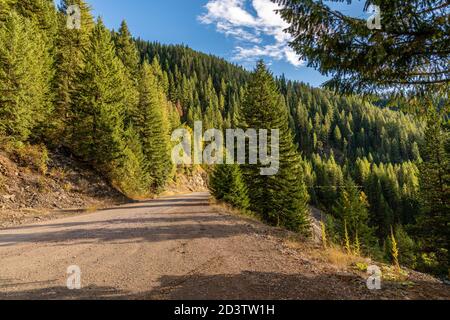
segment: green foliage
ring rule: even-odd
[[[113,172],[112,182],[115,185],[127,195],[134,198],[140,198],[150,196],[150,187],[152,182],[140,141],[140,137],[131,125],[126,131],[124,137],[126,144],[125,150],[123,151],[123,155],[119,160],[117,167]]]
[[[0,23],[4,21],[4,20],[9,14],[11,10],[11,9],[17,0],[0,0]]]
[[[169,125],[167,115],[168,104],[163,93],[160,89],[160,85],[151,66],[145,61],[141,70],[138,89],[139,93],[139,97],[138,112],[136,116],[136,123],[138,124],[143,153],[145,157],[148,169],[152,178],[151,190],[157,193],[162,191],[172,172],[172,166],[170,152],[170,144]]]
[[[385,245],[385,253],[387,260],[395,265],[397,260],[399,265],[406,266],[410,268],[417,268],[417,247],[414,241],[406,232],[402,226],[397,226],[394,232],[387,239]],[[396,244],[394,246],[394,239]],[[397,258],[394,256],[397,255]]]
[[[359,262],[357,263],[355,264],[357,265],[355,265],[358,270],[362,272],[367,272],[368,267],[367,264]]]
[[[336,151],[336,161],[340,163],[343,157],[352,161],[366,157],[370,163],[391,162],[398,164],[419,159],[417,147],[421,144],[425,125],[412,116],[401,112],[387,109],[385,101],[373,98],[371,103],[356,96],[337,96],[328,91],[312,88],[303,84],[280,77],[276,82],[277,87],[282,95],[288,110],[288,121],[303,154],[309,160],[315,153],[323,157],[332,149]],[[161,67],[161,76],[170,101],[175,105],[183,121],[192,127],[195,120],[203,121],[207,128],[214,125],[226,128],[240,126],[239,120],[242,116],[241,106],[244,99],[246,85],[250,75],[241,68],[227,63],[222,59],[198,53],[183,46],[166,46],[156,43],[137,41],[141,56],[153,61],[156,57]],[[334,129],[338,127],[342,137],[341,141],[337,141],[333,136]]]
[[[45,42],[49,45],[48,49],[52,49],[51,46],[54,40],[57,28],[57,19],[58,19],[53,0],[21,0],[17,1],[14,1],[14,5],[13,7],[17,13],[31,21],[36,24],[40,30],[42,30],[45,37]]]
[[[53,126],[53,140],[63,144],[68,145],[70,136],[72,132],[75,119],[75,94],[77,90],[77,73],[82,72],[84,65],[84,52],[83,48],[87,48],[90,43],[90,36],[91,32],[94,27],[94,22],[89,7],[84,0],[63,0],[60,5],[58,19],[58,27],[55,42],[56,46],[55,53],[55,73],[53,89],[54,89],[54,104],[55,108]],[[67,29],[67,19],[66,14],[67,8],[71,5],[78,5],[81,11],[81,30]]]
[[[124,147],[123,139],[124,131],[124,125],[123,121],[125,105],[125,75],[124,68],[120,61],[115,55],[115,49],[109,32],[100,19],[91,33],[89,46],[85,49],[83,70],[77,76],[77,89],[74,106],[74,124],[72,140],[72,145],[75,152],[85,160],[93,163],[103,171],[108,172],[114,164],[122,155]]]
[[[50,94],[50,61],[48,49],[42,33],[35,23],[12,11],[1,24],[0,33],[0,133],[14,138],[20,141],[24,141],[37,132],[38,127],[46,121],[52,109],[49,98]]]
[[[353,251],[354,255],[359,256],[361,253],[361,245],[359,236],[357,232],[356,232],[355,236],[354,245],[354,249]]]
[[[152,43],[141,41],[136,41],[142,60],[154,61],[157,57],[162,69],[166,93],[170,101],[177,106],[178,111],[183,121],[187,121],[189,113],[191,113],[190,119],[202,120],[206,122],[219,121],[217,111],[221,112],[224,119],[229,118],[231,122],[235,115],[233,111],[238,107],[243,97],[243,88],[250,75],[241,67],[235,66],[220,58],[196,52],[186,46],[176,45],[165,46],[158,43]],[[216,119],[206,119],[207,109],[210,117],[215,115]]]
[[[236,208],[244,210],[248,209],[249,203],[248,191],[244,181],[240,167],[236,164],[232,165],[220,164],[215,166],[209,178],[209,188],[212,194],[217,200],[224,201]]]
[[[428,126],[425,136],[425,142],[423,154],[423,162],[420,166],[420,179],[422,214],[418,217],[416,226],[413,229],[421,251],[429,257],[433,257],[437,265],[435,273],[447,274],[449,269],[450,253],[450,241],[449,237],[450,215],[450,143],[450,135],[447,128],[442,125],[442,121],[439,115],[432,111],[428,120]]]
[[[311,159],[312,165],[315,175],[315,185],[317,186],[314,190],[315,196],[319,202],[329,208],[333,207],[339,196],[339,187],[344,185],[344,174],[340,165],[335,160],[333,156],[328,159],[317,154],[314,154]]]
[[[335,217],[339,219],[344,226],[344,229],[342,235],[345,241],[347,250],[351,251],[350,239],[354,239],[354,243],[353,243],[355,250],[359,252],[363,249],[365,253],[370,253],[372,247],[376,246],[376,242],[374,237],[372,228],[369,227],[369,213],[368,209],[369,205],[366,195],[357,188],[351,180],[347,180],[344,187],[341,192],[338,202],[334,209]]]
[[[251,210],[261,215],[264,220],[278,226],[284,226],[292,230],[308,233],[309,225],[309,213],[308,202],[309,198],[303,180],[301,164],[301,159],[294,144],[293,139],[288,123],[288,113],[279,93],[275,82],[263,63],[259,62],[256,70],[252,73],[243,104],[242,113],[245,123],[245,127],[258,130],[263,129],[276,129],[280,130],[279,145],[279,170],[276,175],[268,176],[261,175],[259,167],[250,165],[244,166],[244,175],[249,191],[251,203]]]
[[[118,31],[114,36],[114,40],[116,48],[117,55],[121,60],[129,74],[129,77],[136,80],[138,77],[139,57],[136,45],[132,38],[132,36],[125,21],[122,21],[121,26]]]
[[[396,268],[400,269],[399,258],[399,250],[396,238],[392,227],[391,230],[391,234],[390,238],[391,244],[391,252],[392,262]]]
[[[423,252],[421,252],[417,260],[417,269],[423,272],[434,273],[438,273],[442,275],[444,275],[442,268],[441,268],[439,260],[434,252],[429,253]]]
[[[299,55],[307,60],[309,66],[319,69],[322,73],[333,76],[327,85],[342,92],[377,92],[377,90],[391,90],[401,93],[410,90],[417,94],[440,90],[448,86],[448,45],[449,39],[448,2],[444,0],[417,0],[365,1],[365,8],[372,4],[378,5],[382,14],[381,29],[372,29],[368,28],[366,19],[349,15],[336,9],[330,8],[324,1],[304,0],[274,0],[282,6],[281,15],[289,25],[288,32],[293,36],[292,47]],[[343,0],[330,0],[334,2],[343,2]]]
[[[31,143],[45,143],[52,146],[64,145],[106,175],[115,186],[129,196],[138,198],[162,191],[174,170],[170,160],[170,132],[182,124],[192,127],[195,120],[203,121],[204,128],[231,128],[280,129],[280,170],[276,176],[265,177],[255,168],[232,166],[217,166],[214,171],[217,177],[213,191],[217,197],[239,208],[250,208],[269,223],[308,233],[308,192],[312,203],[332,213],[326,220],[326,237],[329,242],[342,243],[346,237],[349,249],[377,256],[380,251],[377,241],[385,242],[387,260],[393,258],[390,226],[394,226],[400,264],[441,274],[448,273],[449,250],[448,155],[450,147],[448,129],[435,114],[431,118],[425,135],[425,123],[397,109],[404,106],[402,100],[391,110],[384,99],[372,97],[338,96],[327,90],[312,88],[299,82],[286,80],[284,76],[275,80],[261,63],[253,74],[218,57],[198,53],[184,46],[167,46],[133,39],[124,21],[117,33],[107,30],[100,21],[96,25],[85,0],[62,0],[58,12],[52,0],[0,0],[0,135],[15,146],[16,156],[45,174],[45,151],[27,146]],[[390,76],[398,74],[398,79],[407,79],[407,72],[422,60],[412,61],[400,51],[374,53],[385,46],[384,37],[371,37],[374,46],[363,53],[342,43],[352,42],[354,31],[370,32],[357,18],[343,31],[341,19],[329,20],[329,12],[317,15],[323,5],[315,0],[316,5],[297,26],[311,28],[308,22],[317,19],[344,33],[327,35],[312,33],[318,47],[308,53],[316,57],[309,62],[331,73],[341,68],[342,56],[347,57],[346,73],[337,73],[330,86],[344,90],[369,91],[376,86],[387,84]],[[81,7],[82,21],[80,30],[67,30],[65,11],[72,3]],[[388,15],[413,8],[433,7],[438,1],[414,2],[401,7],[386,3]],[[437,46],[449,40],[444,35],[415,48],[423,58],[427,46]],[[429,34],[442,32],[431,23],[440,18],[441,8],[423,24],[417,24],[416,29],[433,26]],[[312,35],[309,29],[293,42],[297,51],[307,49],[301,42]],[[344,55],[323,53],[323,45],[328,36],[330,52],[342,50]],[[427,61],[420,67],[427,68],[433,63],[439,64],[445,55]],[[361,74],[379,65],[380,56],[386,58],[378,72]],[[312,5],[313,1],[295,1],[301,10]],[[387,21],[386,32],[392,32],[392,27],[400,20]],[[446,101],[440,98],[436,105],[444,108]],[[401,226],[412,225],[407,228],[414,241]],[[287,1],[289,11],[293,1]]]

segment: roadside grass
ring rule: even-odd
[[[86,213],[93,213],[99,210],[100,208],[101,210],[101,207],[96,205],[91,205],[89,206],[85,208],[84,208],[83,212]]]
[[[367,276],[367,270],[370,265],[378,265],[382,271],[382,277],[384,281],[410,285],[414,283],[408,280],[409,274],[407,270],[373,260],[369,257],[355,254],[349,254],[345,248],[341,245],[332,243],[325,246],[301,235],[285,229],[269,226],[253,212],[244,211],[234,208],[228,204],[217,200],[211,197],[210,203],[219,213],[228,214],[241,217],[261,224],[268,228],[270,234],[281,239],[283,245],[287,248],[295,251],[320,265],[325,268],[330,267],[342,272],[351,272],[366,280]]]
[[[247,210],[243,210],[237,209],[225,202],[216,200],[214,197],[210,197],[209,202],[210,200],[210,205],[216,209],[219,213],[230,214],[236,216],[238,216],[248,218],[252,220],[266,225],[263,221],[258,215],[251,211]]]

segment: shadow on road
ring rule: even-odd
[[[105,242],[122,244],[126,243],[155,242],[173,240],[213,239],[226,238],[249,232],[250,226],[241,224],[231,224],[226,222],[235,218],[226,216],[202,214],[190,214],[174,216],[140,218],[132,219],[119,219],[102,221],[65,223],[40,226],[44,228],[50,227],[56,230],[41,232],[34,232],[30,234],[0,234],[0,247],[6,247],[24,243],[44,243],[53,246],[65,246]]]
[[[155,242],[177,240],[187,240],[207,238],[214,239],[230,237],[249,231],[242,223],[230,223],[238,220],[231,216],[220,215],[209,206],[208,195],[200,193],[186,196],[171,198],[165,198],[132,204],[121,207],[105,209],[97,215],[84,216],[80,219],[59,221],[18,227],[0,230],[0,247],[8,247],[23,243],[45,244],[51,246],[66,246],[82,244],[109,243],[124,243]],[[134,211],[142,208],[156,209],[148,212],[142,211]],[[110,215],[107,211],[123,210],[114,215]],[[173,209],[165,212],[157,209],[162,208]]]
[[[48,243],[54,245],[59,245],[66,246],[74,244],[80,244],[80,240],[83,244],[88,244],[102,242],[119,242],[122,244],[127,243],[126,239],[131,243],[137,243],[146,241],[151,242],[155,242],[173,240],[190,240],[204,238],[216,239],[234,236],[243,233],[242,226],[226,226],[222,224],[210,224],[202,226],[193,224],[187,224],[185,225],[177,225],[138,227],[107,228],[85,229],[37,233],[33,233],[32,237],[25,235],[10,235],[0,236],[0,247],[15,245],[22,243]]]
[[[160,223],[166,222],[169,223],[197,220],[197,222],[204,222],[223,221],[224,218],[217,216],[212,216],[207,214],[201,215],[184,214],[183,212],[171,212],[168,217],[159,217],[137,218],[112,219],[104,220],[88,221],[66,222],[41,224],[13,227],[6,229],[0,231],[9,231],[30,230],[38,228],[66,228],[81,227],[97,225],[105,225],[105,226],[125,223],[130,224]],[[0,244],[1,242],[2,236],[0,232]],[[160,213],[152,213],[152,215],[157,215]],[[182,217],[178,216],[180,214],[184,215]]]
[[[77,290],[69,290],[64,287],[52,287],[44,289],[26,290],[7,293],[0,293],[0,299],[18,300],[25,299],[47,299],[51,300],[60,299],[64,300],[71,299],[89,300],[94,299],[106,300],[110,299],[125,300],[207,300],[270,300],[338,300],[361,299],[369,300],[384,299],[429,299],[439,297],[443,299],[450,299],[450,291],[443,285],[425,282],[419,283],[412,287],[408,286],[399,286],[388,282],[381,291],[372,291],[368,290],[363,279],[352,275],[325,274],[318,276],[307,277],[301,274],[287,274],[256,272],[244,272],[240,274],[215,275],[162,276],[159,280],[160,286],[150,291],[136,294],[105,286],[101,287],[90,286]]]

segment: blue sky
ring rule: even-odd
[[[124,18],[126,20],[134,36],[151,41],[156,41],[167,44],[185,44],[194,49],[199,51],[216,55],[235,63],[240,64],[249,69],[253,68],[255,61],[262,58],[269,64],[274,74],[279,75],[283,73],[290,79],[303,81],[318,87],[326,78],[316,71],[304,66],[287,44],[289,36],[283,33],[284,23],[273,11],[275,5],[268,0],[167,0],[163,1],[151,0],[86,0],[92,7],[95,16],[102,16],[106,25],[110,28],[117,29]],[[360,17],[365,17],[369,15],[363,12],[363,2],[357,1],[351,5],[344,4],[332,5],[343,12]]]

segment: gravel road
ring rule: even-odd
[[[207,193],[195,193],[141,202],[57,220],[0,230],[0,299],[245,299],[371,299],[399,297],[397,290],[374,294],[367,289],[362,279],[350,274],[327,273],[317,267],[302,255],[283,248],[282,241],[270,235],[271,228],[250,220],[219,212],[209,205]],[[67,267],[77,265],[81,271],[81,290],[71,290],[67,289]],[[438,297],[449,299],[448,293],[438,289]],[[399,296],[405,297],[406,292]]]

